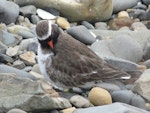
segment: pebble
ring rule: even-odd
[[[10,1],[2,0],[0,2],[0,13],[1,11],[0,16],[0,23],[4,23],[8,25],[8,24],[12,23],[15,23],[19,14],[19,6],[15,3]]]
[[[14,109],[16,108],[10,110],[6,113],[28,113],[20,109]]]
[[[96,30],[97,29],[104,30],[108,30],[108,27],[106,23],[104,22],[96,22],[95,25]]]
[[[81,25],[83,25],[88,29],[95,29],[93,25],[90,23],[86,21],[82,21]]]
[[[93,87],[95,88],[92,88],[88,95],[88,97],[91,103],[96,106],[104,105],[111,104],[112,103],[112,99],[110,94],[107,90],[97,87]]]
[[[136,31],[143,30],[148,30],[146,26],[144,24],[140,22],[135,22],[131,25],[131,29]]]
[[[16,47],[9,47],[6,52],[7,55],[11,57],[17,56],[18,54],[19,46],[14,46]]]
[[[28,72],[33,75],[35,77],[39,79],[44,79],[43,75],[39,74],[39,73],[33,71],[30,71],[31,69],[30,69]],[[30,71],[30,72],[29,71]]]
[[[67,33],[74,37],[76,39],[87,45],[91,45],[92,43],[96,41],[96,40],[93,36],[88,30],[85,26],[81,25],[80,26],[72,27],[68,29],[67,28]]]
[[[71,107],[71,108],[64,109],[59,112],[61,113],[73,113],[76,108],[75,107]]]
[[[75,95],[71,97],[70,100],[70,101],[75,107],[80,108],[86,108],[90,106],[90,104],[89,100],[79,95]]]
[[[32,66],[35,64],[36,64],[36,59],[35,61],[36,56],[34,52],[30,51],[27,52],[23,54],[19,55],[20,59],[27,65]]]
[[[145,61],[144,64],[147,68],[148,69],[150,69],[150,59],[149,59]]]
[[[32,14],[36,14],[36,7],[33,5],[28,5],[26,6],[20,7],[20,11],[22,15],[23,14],[25,16],[31,15]]]
[[[34,64],[31,71],[35,72],[39,74],[41,74],[39,66],[39,64],[35,64],[35,66]]]
[[[29,72],[32,70],[32,66],[26,66],[26,67],[22,69],[22,71]]]
[[[22,69],[26,67],[26,66],[23,61],[17,60],[15,62],[14,61],[12,66],[18,69]]]
[[[56,22],[60,28],[61,27],[62,29],[66,29],[70,28],[70,24],[66,19],[62,17],[58,17],[56,21]]]
[[[33,33],[28,30],[19,30],[18,32],[18,36],[19,35],[26,39],[30,38],[34,38],[35,36]]]
[[[148,0],[142,0],[142,1],[144,4],[149,5],[150,3],[150,1]]]
[[[5,54],[0,54],[0,63],[5,63],[3,64],[12,63],[14,62],[13,58],[12,58],[9,56]]]
[[[3,43],[0,41],[0,54],[5,54],[6,51],[8,47]]]
[[[37,24],[41,19],[36,15],[31,15],[31,21],[33,24]]]

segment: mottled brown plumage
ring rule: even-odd
[[[62,33],[57,29],[55,28],[56,31],[58,30],[58,32],[57,32],[54,32],[59,34],[60,35],[51,36],[52,41],[54,38],[54,49],[50,48],[50,47],[44,50],[45,49],[41,49],[48,52],[46,53],[52,52],[55,54],[47,58],[45,66],[46,72],[52,82],[57,85],[59,84],[59,87],[70,87],[83,85],[88,82],[103,80],[112,79],[120,79],[123,77],[129,77],[130,75],[126,73],[111,66],[103,60],[97,56],[94,52],[85,45],[77,40],[73,38],[73,37],[66,33]]]

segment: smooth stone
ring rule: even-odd
[[[33,24],[37,24],[41,19],[36,15],[31,15],[31,21]]]
[[[0,41],[0,54],[5,54],[8,47],[3,43]]]
[[[150,59],[147,60],[143,63],[146,65],[147,69],[150,69]]]
[[[59,17],[60,16],[60,12],[54,8],[48,7],[44,7],[43,9],[48,12],[54,15],[55,16]]]
[[[23,54],[19,55],[20,59],[27,65],[32,66],[35,64],[36,64],[36,59],[35,61],[36,56],[34,52],[30,51],[27,52]]]
[[[102,105],[111,104],[112,103],[112,99],[110,94],[107,90],[97,87],[95,87],[91,89],[88,95],[88,98],[93,105],[98,106]]]
[[[37,37],[33,34],[33,33],[27,30],[19,30],[18,32],[18,36],[19,35],[26,39],[31,38]]]
[[[81,25],[80,26],[72,27],[68,29],[67,30],[68,35],[69,34],[76,39],[87,45],[91,45],[92,43],[96,41],[96,40],[93,36],[88,30],[85,26]]]
[[[58,17],[56,20],[56,22],[60,28],[61,27],[62,29],[66,29],[70,28],[70,23],[67,21],[68,20],[62,17]]]
[[[15,46],[20,43],[21,39],[21,37],[16,36],[12,34],[5,31],[1,31],[0,29],[0,39],[2,42],[3,43],[9,47]]]
[[[61,113],[73,113],[76,108],[75,107],[71,107],[71,108],[64,109],[59,112]]]
[[[148,30],[146,26],[141,22],[135,22],[131,25],[131,29],[136,31],[143,30]]]
[[[113,2],[113,12],[116,13],[120,11],[121,11],[132,8],[132,7],[136,6],[139,1],[140,0],[125,1],[127,0],[112,0]]]
[[[129,105],[124,103],[116,102],[115,103],[108,105],[93,107],[76,109],[73,113],[111,113],[109,112],[114,113],[148,113],[150,112],[145,110]]]
[[[28,72],[33,75],[35,77],[39,79],[44,79],[43,75],[40,74],[36,72],[32,71]]]
[[[22,69],[26,67],[23,61],[17,60],[15,62],[14,61],[12,66],[18,69]]]
[[[89,100],[79,95],[75,95],[71,97],[70,100],[70,101],[75,107],[80,108],[86,108],[90,106],[90,104]]]
[[[0,82],[0,91],[1,89],[0,98],[0,107],[3,112],[5,112],[13,108],[16,108],[21,109],[28,112],[39,111],[43,111],[57,109],[64,109],[70,107],[71,107],[70,101],[66,99],[58,96],[58,93],[56,98],[56,93],[57,93],[52,87],[50,84],[44,81],[39,80],[35,81],[25,78],[24,79],[16,77],[15,75],[9,74],[1,74],[0,77],[1,81]]]
[[[86,21],[82,21],[81,25],[82,24],[83,25],[88,29],[95,29],[94,26],[90,23]]]
[[[6,52],[7,55],[11,57],[19,55],[18,54],[19,46],[14,46],[16,47],[9,47]]]
[[[136,6],[133,7],[133,9],[138,9],[147,10],[147,6],[139,2]]]
[[[144,55],[143,56],[144,60],[146,60],[150,59],[150,36],[149,39],[147,42],[147,46],[144,50]]]
[[[81,0],[66,0],[68,1],[60,0],[51,0],[45,1],[37,0],[39,1],[29,0],[25,1],[15,0],[15,3],[19,4],[24,6],[28,4],[34,4],[34,6],[42,8],[44,8],[48,7],[53,8],[59,11],[62,16],[66,18],[71,22],[84,21],[82,20],[89,21],[93,21],[91,22],[100,21],[104,21],[110,18],[112,14],[113,7],[112,4],[112,0],[109,1],[105,0],[100,0],[102,1],[96,0],[93,1],[89,0],[85,0],[87,1]],[[48,15],[45,16],[48,17]],[[106,9],[108,10],[105,10]]]
[[[35,72],[39,74],[41,74],[39,64],[35,64],[32,68],[31,72],[32,71]]]
[[[5,23],[0,23],[0,30],[7,31],[7,27]]]
[[[99,87],[105,89],[110,92],[115,91],[121,90],[122,89],[118,86],[114,84],[108,83],[100,83],[95,85],[97,86],[95,87]]]
[[[19,6],[13,2],[4,0],[1,0],[0,3],[0,13],[1,11],[0,16],[0,23],[4,23],[8,25],[8,24],[13,23],[15,23],[19,14]]]
[[[17,109],[15,108],[10,110],[6,113],[27,113],[27,112],[20,109]]]
[[[0,54],[0,63],[5,63],[3,64],[9,63],[13,63],[14,61],[11,57],[5,54]]]
[[[24,26],[18,25],[14,25],[9,27],[8,28],[8,32],[12,33],[13,34],[19,34],[17,33],[21,30],[25,31],[23,30],[30,31],[29,28],[28,28]]]
[[[28,49],[30,44],[33,43],[35,43],[35,39],[31,38],[29,39],[23,39],[20,44],[19,47],[19,51],[24,51]]]
[[[142,1],[144,4],[149,5],[150,3],[150,1],[148,0],[142,0]]]
[[[37,9],[37,13],[40,18],[45,19],[55,19],[56,17],[50,13],[46,11],[41,9]]]
[[[95,25],[96,30],[97,29],[104,30],[108,30],[108,27],[106,23],[104,22],[96,22]]]
[[[36,78],[30,74],[26,72],[20,70],[13,67],[12,67],[5,65],[0,65],[0,73],[12,73],[16,74],[17,77],[22,78],[28,78],[34,80],[36,80]]]
[[[22,69],[22,71],[29,72],[32,70],[32,66],[26,66],[26,67]]]
[[[36,7],[33,5],[29,5],[21,7],[20,8],[21,15],[22,14],[25,16],[33,14],[36,14]]]
[[[149,101],[150,101],[150,95],[149,97],[150,93],[149,87],[150,83],[150,75],[149,77],[150,73],[150,69],[148,69],[143,72],[143,73],[136,82],[135,82],[132,90],[134,90],[132,91],[137,93]]]
[[[113,31],[111,30],[89,30],[92,32],[97,36],[98,35],[102,36],[104,40],[105,39],[106,39],[111,36],[112,37],[110,38],[115,37],[118,35],[123,34],[121,35],[127,34],[139,43],[143,50],[148,46],[146,45],[149,39],[150,34],[149,30],[140,31],[136,32],[138,31],[124,30]]]
[[[78,94],[82,94],[83,92],[83,90],[81,88],[77,87],[73,87],[71,91]]]
[[[125,17],[130,18],[128,12],[124,11],[121,11],[117,14],[117,18],[120,18]]]

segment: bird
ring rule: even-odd
[[[68,89],[74,87],[80,87],[92,82],[109,80],[109,79],[113,80],[120,79],[130,79],[131,75],[117,68],[112,66],[105,61],[97,55],[97,54],[84,44],[73,37],[67,33],[61,30],[57,24],[53,23],[49,20],[41,20],[36,26],[35,30],[36,32],[36,37],[38,41],[38,61],[41,72],[45,79],[49,81],[54,87],[62,90],[64,89]]]

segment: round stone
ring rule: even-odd
[[[12,109],[7,112],[8,113],[28,113],[20,109],[15,109],[17,108],[13,109]]]
[[[92,104],[97,106],[111,104],[112,103],[112,99],[110,94],[107,90],[97,87],[93,87],[95,88],[92,88],[88,95],[88,97],[89,99]]]
[[[120,12],[119,12],[117,16],[119,17],[117,18],[125,17],[130,18],[128,13],[126,11],[122,11]]]
[[[66,19],[62,17],[58,17],[56,21],[56,22],[61,28],[66,29],[70,28],[70,24]]]

